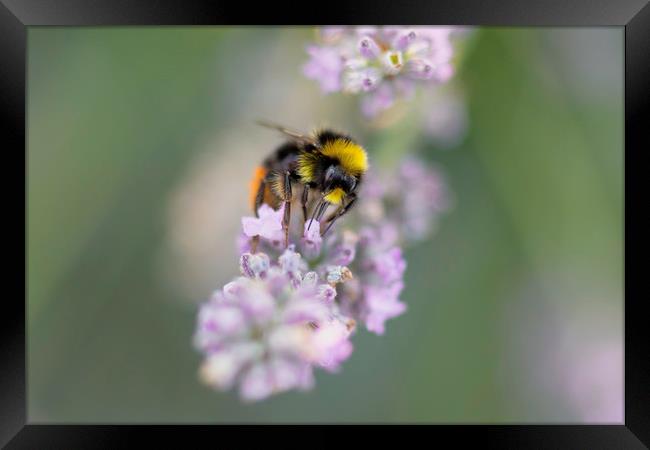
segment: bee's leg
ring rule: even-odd
[[[306,223],[307,219],[307,206],[309,195],[309,190],[310,188],[308,184],[304,184],[303,186],[303,190],[301,199],[301,203],[304,223]]]
[[[284,213],[282,222],[282,226],[284,231],[285,241],[285,248],[289,247],[288,246],[289,240],[289,229],[291,213],[291,207],[292,193],[290,176],[290,172],[286,171],[284,175]]]
[[[342,206],[334,213],[330,217],[326,219],[324,223],[328,224],[325,229],[321,234],[322,237],[327,233],[337,219],[338,219],[351,210],[357,199],[357,195],[353,193],[349,194],[350,200],[346,205]]]

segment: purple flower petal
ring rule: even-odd
[[[406,310],[406,305],[400,302],[398,296],[404,286],[400,283],[396,283],[388,287],[383,287],[367,286],[364,291],[366,305],[368,309],[365,321],[368,330],[377,334],[383,334],[385,330],[385,321],[400,315]]]
[[[273,386],[268,366],[264,363],[257,363],[246,372],[242,379],[240,386],[240,396],[246,401],[258,401],[266,398],[273,393]]]
[[[424,59],[413,59],[409,60],[406,64],[405,69],[408,74],[415,79],[426,80],[432,79],[436,75],[436,71],[432,63]]]
[[[283,207],[276,211],[266,204],[262,204],[258,211],[259,217],[243,217],[241,220],[244,234],[249,237],[260,236],[270,240],[277,239],[282,233],[282,225]]]
[[[307,49],[310,59],[303,67],[303,73],[306,77],[314,80],[318,82],[323,93],[329,93],[341,90],[341,73],[343,68],[343,64],[340,54],[336,48],[315,46],[311,45]]]
[[[301,240],[301,244],[304,256],[310,259],[316,257],[321,252],[322,239],[320,231],[320,223],[315,220],[311,221],[306,221],[304,228],[304,233]]]
[[[390,85],[384,83],[376,90],[368,94],[362,99],[361,106],[363,114],[368,118],[372,118],[391,107],[395,100],[394,92]]]
[[[379,46],[374,39],[370,36],[363,36],[359,42],[359,51],[362,56],[367,59],[372,59],[376,58],[380,55],[381,51]]]

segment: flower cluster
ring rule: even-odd
[[[358,211],[362,221],[388,229],[393,229],[399,241],[406,243],[416,242],[431,234],[441,213],[445,212],[450,207],[452,200],[446,181],[442,173],[435,169],[427,166],[425,162],[413,156],[409,156],[402,161],[395,173],[369,173],[364,182],[364,188],[362,193],[364,200],[359,206]]]
[[[310,60],[302,67],[305,76],[318,82],[323,93],[342,92],[354,94],[362,94],[361,109],[365,116],[371,118],[392,106],[397,98],[410,98],[417,83],[445,83],[455,74],[452,59],[454,52],[451,36],[458,29],[451,27],[415,27],[387,26],[385,27],[326,27],[320,30],[320,42],[306,47]]]
[[[406,310],[406,305],[400,301],[399,297],[404,286],[403,279],[406,263],[398,243],[398,233],[394,227],[389,225],[378,227],[364,226],[358,235],[350,233],[343,237],[342,248],[349,248],[349,252],[355,254],[355,259],[351,262],[350,269],[356,274],[355,278],[341,286],[339,300],[342,311],[365,324],[368,331],[378,334],[383,334],[385,330],[385,322],[389,319],[399,316]]]
[[[374,334],[384,334],[386,321],[405,313],[406,305],[400,300],[406,263],[400,246],[407,236],[422,236],[437,211],[441,209],[443,181],[415,159],[408,159],[401,166],[394,179],[385,178],[386,184],[382,184],[378,175],[371,177],[356,218],[360,223],[358,231],[332,229],[325,237],[321,237],[321,224],[316,221],[303,223],[295,216],[290,231],[290,245],[285,249],[282,227],[283,207],[276,211],[263,203],[256,217],[243,217],[239,243],[241,275],[213,294],[212,298],[200,307],[194,345],[206,356],[200,371],[202,381],[223,391],[237,385],[242,399],[251,401],[264,399],[272,394],[292,389],[305,390],[313,386],[313,368],[336,371],[352,352],[351,338],[360,324]],[[381,215],[373,217],[367,213],[381,208]]]
[[[260,400],[272,394],[290,389],[309,389],[313,383],[312,367],[317,366],[333,371],[351,354],[352,346],[348,339],[354,328],[354,321],[340,314],[334,300],[336,293],[333,283],[325,283],[314,271],[306,271],[306,262],[292,248],[288,248],[273,263],[265,253],[243,254],[239,260],[242,276],[227,284],[202,306],[199,313],[194,345],[207,355],[199,374],[205,382],[219,389],[228,389],[238,381],[241,398],[248,400]]]

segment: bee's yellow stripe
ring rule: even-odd
[[[318,160],[317,156],[307,152],[303,152],[298,156],[297,165],[297,172],[301,179],[304,183],[308,183],[314,181],[314,168]]]

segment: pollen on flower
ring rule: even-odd
[[[353,278],[352,273],[348,267],[342,266],[328,266],[326,269],[326,280],[331,286],[335,286],[336,284],[344,282]]]

